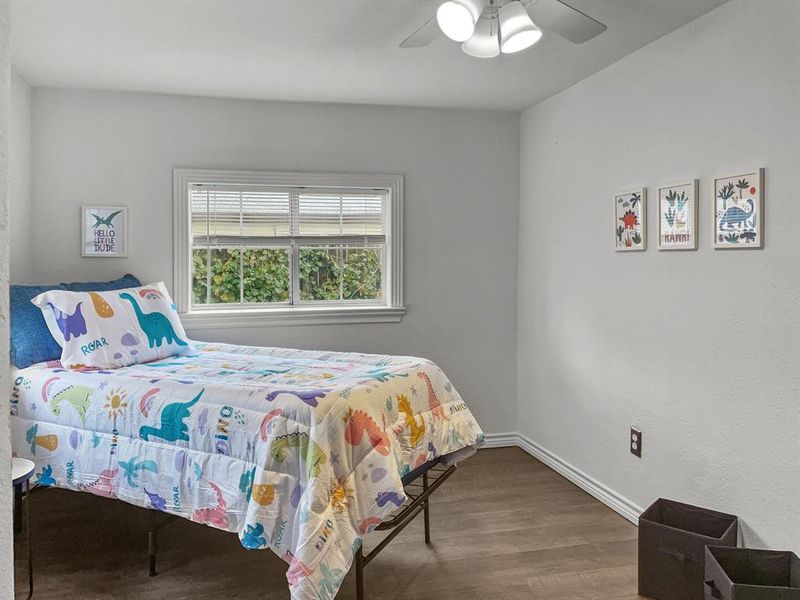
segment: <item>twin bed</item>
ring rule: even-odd
[[[287,577],[293,600],[333,598],[355,559],[359,598],[363,596],[363,566],[376,554],[363,555],[361,539],[376,528],[402,527],[424,510],[428,538],[428,495],[450,475],[456,462],[470,455],[484,439],[479,426],[445,375],[434,363],[420,358],[250,347],[196,342],[189,353],[113,369],[83,368],[64,369],[59,362],[40,363],[14,371],[11,417],[14,454],[37,463],[35,483],[97,494],[236,533],[245,549],[271,549],[288,563]]]

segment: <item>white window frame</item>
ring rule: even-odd
[[[195,330],[225,327],[236,327],[302,325],[400,322],[405,311],[403,300],[403,176],[393,174],[370,174],[219,170],[176,168],[173,172],[174,241],[173,250],[174,272],[174,299],[184,327]],[[192,303],[191,225],[190,186],[198,184],[238,185],[251,184],[316,188],[341,188],[379,190],[386,192],[386,237],[384,255],[384,296],[382,304],[338,304],[334,302],[316,305],[310,304],[244,307],[227,308],[223,305],[197,306]]]

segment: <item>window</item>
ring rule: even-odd
[[[402,177],[390,175],[339,175],[325,174],[211,171],[176,169],[175,174],[176,303],[188,328],[265,324],[343,323],[399,321],[403,314],[401,286],[401,253]]]

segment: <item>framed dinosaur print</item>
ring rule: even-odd
[[[714,182],[714,247],[718,249],[730,249],[763,248],[764,222],[764,168],[736,175],[718,178]]]
[[[697,250],[697,199],[698,179],[690,182],[661,187],[658,191],[658,207],[659,217],[658,228],[659,238],[658,245],[660,250]]]
[[[82,257],[127,257],[128,229],[128,209],[124,206],[82,206]]]
[[[646,249],[646,235],[647,231],[646,218],[646,188],[641,188],[633,191],[617,194],[614,199],[615,245],[616,251],[642,251]]]

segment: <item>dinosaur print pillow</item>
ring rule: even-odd
[[[193,351],[165,285],[161,282],[152,285],[109,291],[76,292],[61,290],[51,290],[38,295],[32,301],[42,312],[50,332],[62,348],[61,362],[65,368],[79,368],[86,367],[106,369],[124,367],[132,364],[148,362]]]

